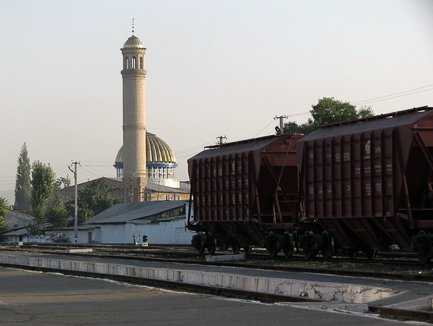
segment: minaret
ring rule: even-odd
[[[123,57],[123,70],[121,71],[123,82],[123,139],[124,155],[123,178],[123,185],[125,192],[125,202],[139,202],[145,200],[145,189],[147,185],[146,166],[146,118],[145,95],[145,81],[146,71],[144,68],[144,61],[145,49],[142,43],[136,36],[132,35],[125,43],[121,49]],[[131,31],[134,35],[134,24]]]

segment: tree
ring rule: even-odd
[[[369,107],[362,107],[357,111],[356,106],[349,103],[336,100],[332,97],[325,97],[321,99],[320,98],[317,104],[312,106],[310,112],[312,116],[306,123],[299,125],[294,122],[285,123],[283,132],[286,134],[291,133],[302,133],[307,134],[322,126],[330,124],[355,120],[361,118],[365,118],[373,116],[373,110]]]
[[[44,220],[48,202],[55,188],[55,174],[50,166],[37,161],[32,164],[32,178],[31,183],[32,187],[31,198],[31,203],[33,216],[35,217],[35,221],[37,225],[42,226]]]
[[[30,177],[31,171],[30,158],[29,160],[28,153],[26,143],[24,143],[21,149],[18,160],[15,189],[15,201],[14,205],[16,209],[21,210],[30,210],[31,206],[30,204],[31,198],[31,181]]]
[[[70,186],[71,182],[71,181],[68,175],[65,177],[61,177],[57,178],[56,182],[56,186],[58,190],[61,189],[65,188]]]
[[[4,197],[0,197],[0,231],[6,228],[6,214],[9,209],[9,205],[8,201]]]
[[[89,183],[83,191],[79,191],[78,198],[78,216],[80,224],[88,220],[95,215],[101,212],[117,203],[114,194],[114,189],[109,186],[104,180],[99,179]],[[68,207],[71,213],[74,211],[73,202],[70,202]]]
[[[60,227],[67,226],[68,215],[68,211],[57,189],[54,193],[50,202],[45,216],[48,222],[52,224],[55,227]]]
[[[56,179],[53,193],[49,201],[48,207],[45,216],[47,221],[55,227],[60,227],[67,226],[68,218],[69,215],[68,210],[60,194],[60,190],[65,187],[69,186],[70,182],[69,176],[65,178],[61,177]]]

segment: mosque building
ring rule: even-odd
[[[137,36],[131,35],[121,48],[123,63],[123,68],[121,72],[123,83],[123,144],[116,155],[114,165],[116,178],[104,177],[100,178],[113,189],[116,200],[120,203],[137,203],[156,200],[188,200],[190,185],[186,182],[180,182],[175,179],[176,158],[172,150],[166,142],[147,130],[146,117],[146,94],[145,90],[146,72],[144,65],[145,48]],[[64,203],[74,199],[74,186],[61,189],[61,193]],[[78,184],[78,191],[84,190],[88,184],[97,180],[97,179]]]
[[[16,243],[22,236],[25,242],[49,242],[59,238],[69,240],[74,239],[78,243],[102,243],[143,244],[147,241],[154,244],[190,244],[193,232],[185,228],[186,214],[193,210],[189,206],[190,182],[180,182],[175,179],[176,158],[168,144],[154,134],[147,131],[145,97],[145,83],[146,71],[144,67],[145,48],[138,38],[132,34],[121,48],[123,59],[123,68],[121,72],[123,83],[123,145],[118,152],[114,164],[117,178],[103,177],[78,184],[78,195],[90,185],[101,181],[111,189],[116,204],[101,212],[77,227],[47,228],[45,237],[35,237],[29,234],[28,230],[23,228],[0,234],[4,241]],[[65,203],[73,201],[75,197],[75,186],[62,188],[59,193]]]

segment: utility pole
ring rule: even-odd
[[[224,144],[224,142],[225,144],[224,139],[227,140],[227,137],[225,136],[217,136],[216,139],[218,140],[217,144],[220,145]]]
[[[283,115],[281,116],[275,116],[274,119],[275,120],[279,119],[279,127],[282,132],[284,125],[284,119],[287,119],[288,117],[287,115]]]
[[[79,165],[81,163],[73,160],[72,163],[68,168],[74,175],[75,186],[74,187],[74,233],[75,243],[77,243],[78,230],[77,232],[78,224],[77,220],[78,212],[78,207],[77,200],[78,196],[77,187],[77,165]],[[72,170],[70,166],[74,165],[74,170]]]

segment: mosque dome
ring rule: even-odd
[[[124,49],[127,48],[144,49],[145,49],[144,45],[141,42],[136,36],[132,35],[132,36],[128,38],[128,40],[124,43],[123,47]]]
[[[177,166],[175,156],[173,152],[166,142],[152,133],[146,131],[146,157],[148,174],[152,175],[153,170],[158,169],[170,169],[171,172],[166,176],[173,175],[173,173],[171,170]],[[118,170],[118,178],[120,175],[120,170],[123,170],[123,145],[116,155],[114,167]]]

